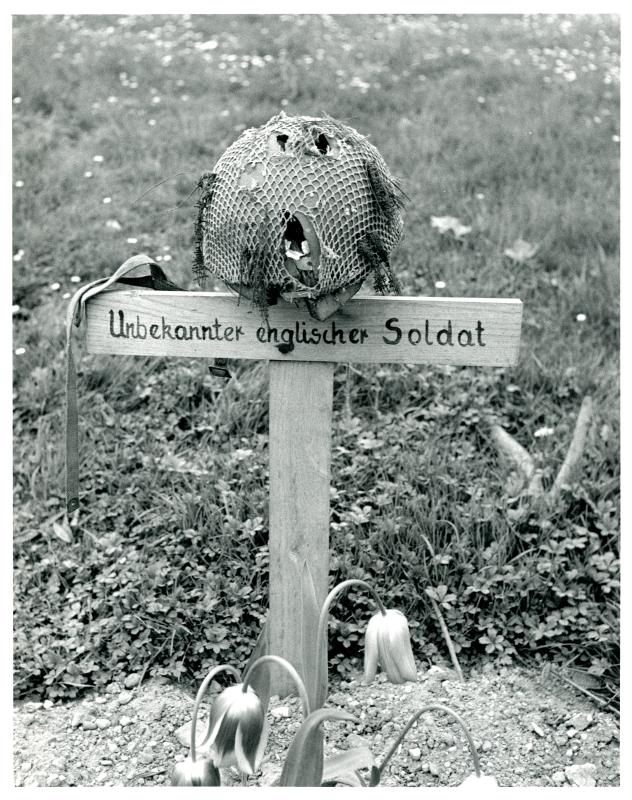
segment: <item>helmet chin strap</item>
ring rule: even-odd
[[[90,298],[102,292],[111,290],[116,283],[144,287],[162,291],[176,291],[182,289],[169,280],[160,265],[143,253],[127,259],[109,278],[96,280],[81,287],[71,298],[66,315],[66,415],[65,436],[67,513],[71,514],[79,508],[79,473],[77,380],[75,360],[72,345],[72,333],[74,327],[79,327],[87,312],[86,303]],[[129,277],[129,273],[141,267],[149,267],[149,274],[137,277]]]

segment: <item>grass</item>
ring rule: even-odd
[[[618,667],[618,533],[619,151],[618,22],[614,17],[494,16],[230,16],[14,17],[14,367],[15,653],[17,694],[71,695],[134,667],[192,679],[224,651],[243,664],[267,604],[267,370],[264,364],[234,363],[230,383],[208,376],[204,362],[80,356],[82,507],[70,544],[56,538],[53,523],[63,521],[63,320],[68,294],[80,283],[110,274],[127,257],[140,251],[159,257],[172,280],[191,289],[196,183],[244,128],[259,125],[283,108],[289,114],[331,114],[371,137],[409,197],[405,237],[392,262],[406,294],[520,297],[525,309],[520,361],[512,370],[357,365],[336,368],[332,489],[332,578],[378,577],[387,598],[410,614],[417,657],[430,658],[444,646],[424,589],[446,585],[455,598],[442,606],[462,658],[485,654],[569,661],[614,685]],[[533,454],[549,486],[565,456],[581,399],[589,392],[595,400],[596,417],[576,485],[547,516],[532,508],[517,518],[504,491],[506,476],[486,438],[483,420],[490,413]],[[337,621],[331,659],[343,671],[358,658],[364,607],[353,595]],[[473,229],[460,240],[437,233],[430,216],[454,215]],[[516,265],[503,253],[519,237],[539,246],[534,258]]]

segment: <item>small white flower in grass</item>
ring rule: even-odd
[[[519,238],[515,240],[513,244],[508,248],[505,249],[504,254],[512,260],[520,264],[532,258],[538,252],[538,245],[533,244]]]
[[[602,121],[601,117],[598,116],[594,116],[593,118],[593,122],[596,124],[600,124]]]
[[[12,304],[12,314],[15,314],[19,312],[20,311],[20,307],[18,304],[14,304],[13,306]]]
[[[187,102],[190,98],[189,95],[185,94],[183,94],[182,96],[181,94],[181,99],[183,102]]]
[[[162,250],[166,252],[166,251],[170,251],[170,246],[166,245],[165,244],[162,248]]]
[[[21,103],[22,102],[22,98],[18,96],[17,96],[13,98],[13,103],[17,105]]]
[[[72,295],[68,292],[66,292],[62,295],[62,299],[69,299],[71,296]]]
[[[195,48],[201,51],[208,51],[216,49],[218,46],[218,41],[213,39],[204,42],[200,42],[195,44]]]
[[[157,96],[154,96],[152,99],[152,103],[154,104],[158,104],[161,103],[161,98]]]
[[[115,96],[108,96],[107,101],[109,103],[113,104],[118,102],[118,98]]]
[[[542,427],[534,432],[534,437],[538,438],[542,438],[551,436],[554,432],[554,428],[550,427]]]
[[[139,240],[135,237],[130,237],[125,241],[129,244],[136,244],[138,241]]]
[[[580,323],[584,322],[588,319],[587,318],[586,314],[582,313],[578,313],[576,316],[576,321],[580,322]]]
[[[148,120],[148,125],[151,126],[155,126],[156,124],[156,120],[152,118]]]
[[[94,155],[92,160],[97,163],[101,163],[104,161],[104,157],[101,155]]]
[[[613,142],[616,143],[620,143],[620,136],[616,134],[611,137]]]
[[[486,98],[483,96],[478,96],[477,98],[477,102],[480,104],[485,104],[486,102]]]
[[[61,287],[60,283],[59,282],[55,282],[50,285],[51,292],[52,291],[58,291]]]
[[[15,355],[20,356],[26,353],[26,348],[22,347],[20,347],[15,350]]]
[[[168,262],[172,260],[172,256],[169,254],[165,254],[162,258],[163,261]]]
[[[24,182],[21,180],[17,180],[16,182],[15,180],[15,185],[17,188],[21,188],[24,186]]]
[[[485,199],[485,194],[480,192],[475,194],[476,198],[476,199],[481,200]]]
[[[115,219],[110,219],[106,221],[106,227],[107,227],[114,230],[121,230],[121,224]]]
[[[71,283],[76,283],[80,282],[81,278],[77,275],[73,275],[70,279]]]
[[[446,285],[445,281],[439,280],[434,282],[436,283],[434,284],[436,289],[445,289]]]
[[[441,234],[444,234],[451,230],[457,238],[458,238],[471,232],[472,228],[461,223],[459,219],[451,216],[437,217],[439,216],[431,216],[431,226],[437,228]]]
[[[93,173],[90,171],[85,171],[84,173],[84,177],[86,178],[90,178],[93,177]]]
[[[106,197],[101,201],[105,204],[109,204],[113,201],[112,200],[110,197]]]
[[[390,682],[398,684],[408,681],[414,681],[418,678],[412,650],[408,625],[406,618],[402,613],[394,609],[389,609],[383,614],[379,612],[371,618],[367,627],[365,638],[364,671],[365,682],[370,683],[375,677],[378,664],[385,671]]]
[[[17,262],[21,261],[24,255],[24,249],[20,249],[14,254],[13,258],[13,262]]]

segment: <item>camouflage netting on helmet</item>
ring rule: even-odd
[[[201,178],[196,233],[195,271],[202,286],[207,275],[216,276],[240,293],[251,298],[266,313],[267,307],[280,297],[306,306],[318,319],[333,312],[337,306],[325,303],[317,311],[316,303],[324,298],[338,298],[338,306],[358,289],[363,279],[373,272],[376,291],[399,291],[398,284],[390,269],[389,254],[401,237],[403,196],[377,149],[355,130],[331,118],[291,117],[281,113],[259,128],[247,129],[224,153],[211,172]]]

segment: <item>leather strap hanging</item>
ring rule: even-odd
[[[66,425],[65,438],[66,460],[66,485],[67,513],[71,515],[79,506],[78,408],[77,399],[77,379],[75,362],[72,347],[72,336],[73,326],[78,327],[86,313],[86,302],[97,294],[109,289],[116,283],[148,288],[164,291],[183,291],[180,287],[170,281],[160,266],[145,254],[140,254],[127,259],[111,277],[94,281],[80,288],[72,297],[68,307],[66,319]],[[125,277],[133,270],[143,266],[149,266],[150,274],[138,277]]]

